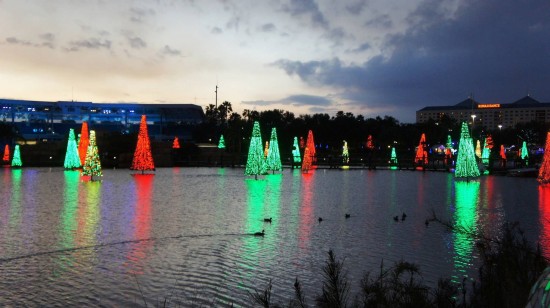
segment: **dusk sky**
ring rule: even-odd
[[[390,115],[405,123],[415,122],[415,110],[431,105],[453,105],[473,94],[475,99],[484,103],[510,103],[528,94],[542,102],[550,102],[550,0],[362,0],[326,1],[305,0],[239,1],[154,1],[0,0],[0,98],[55,101],[71,100],[99,102],[192,103],[204,107],[215,102],[215,85],[219,85],[218,102],[230,101],[235,111],[241,113],[243,109],[264,110],[279,108],[299,114],[326,113],[332,116],[339,110],[371,117]]]

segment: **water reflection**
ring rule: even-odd
[[[80,173],[77,169],[76,171],[64,171],[63,207],[60,216],[59,231],[59,245],[61,249],[71,248],[75,246],[75,235],[77,231],[77,221],[76,217],[79,200],[79,187]],[[68,262],[70,265],[72,261],[67,259],[72,254],[62,255],[62,263]]]
[[[12,183],[11,184],[12,191],[10,195],[11,196],[10,201],[9,221],[9,225],[11,230],[18,230],[20,226],[21,220],[21,206],[22,202],[21,189],[21,181],[22,169],[13,169],[11,172]]]
[[[538,189],[539,199],[539,221],[541,228],[539,240],[540,241],[543,255],[548,259],[550,258],[550,185],[539,185]]]
[[[311,236],[311,231],[313,223],[315,220],[314,216],[313,196],[314,192],[313,185],[315,173],[310,171],[309,173],[303,174],[301,178],[303,183],[302,196],[302,203],[300,209],[300,225],[298,237],[299,237],[299,247],[302,253],[306,254],[309,249],[309,244]]]
[[[455,206],[454,221],[455,227],[465,230],[472,231],[477,231],[478,210],[477,205],[479,197],[480,185],[480,181],[455,181]],[[455,253],[454,260],[455,270],[453,276],[454,282],[460,282],[463,277],[467,275],[467,271],[471,266],[474,239],[463,232],[455,232],[453,236]]]
[[[132,224],[134,229],[133,239],[139,240],[151,238],[151,212],[153,184],[155,178],[155,174],[133,174],[132,176],[134,180],[136,200]],[[146,240],[134,243],[131,245],[131,249],[128,255],[128,260],[133,266],[131,272],[137,274],[143,274],[143,267],[147,260],[149,251],[152,245],[151,241]]]
[[[76,217],[77,221],[76,230],[75,243],[77,247],[98,245],[97,236],[97,228],[100,216],[101,192],[101,187],[102,183],[99,181],[88,181],[83,183],[85,194],[79,194],[79,199]],[[95,250],[88,250],[83,253],[79,253],[81,263],[88,264],[95,259]]]

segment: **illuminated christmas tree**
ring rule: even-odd
[[[172,148],[175,149],[180,149],[180,146],[178,137],[176,136],[173,141],[173,143]]]
[[[269,150],[269,141],[266,141],[264,151],[264,158],[267,158]]]
[[[452,140],[450,135],[448,135],[446,144],[445,153],[445,163],[448,164],[449,164],[451,159],[452,159],[452,149],[453,151],[452,144]]]
[[[480,140],[477,140],[476,145],[475,151],[475,155],[476,157],[480,158],[482,153],[481,152],[481,147]]]
[[[264,157],[262,148],[262,144],[260,128],[259,122],[255,121],[254,123],[249,149],[247,162],[245,170],[245,175],[254,175],[256,180],[259,174],[265,173],[264,164]]]
[[[302,172],[305,173],[309,173],[307,172],[311,169],[312,163],[312,157],[309,152],[309,148],[307,146],[305,149],[303,162],[302,165]]]
[[[298,141],[297,137],[294,137],[294,140],[292,153],[293,157],[293,161],[295,164],[300,163],[301,163],[301,156],[299,148]]]
[[[396,166],[398,165],[398,161],[396,155],[395,147],[392,147],[391,152],[390,161],[390,165],[392,166]]]
[[[368,135],[366,144],[366,148],[369,150],[373,150],[375,146],[374,147],[373,139],[372,135]]]
[[[539,171],[537,179],[541,184],[545,184],[550,183],[550,132],[547,133],[546,141],[542,163],[539,169]]]
[[[488,165],[489,161],[490,153],[490,149],[488,143],[488,138],[485,138],[484,146],[482,152],[481,156],[481,160],[484,165]]]
[[[83,168],[82,175],[87,176],[91,176],[92,182],[94,176],[102,176],[101,164],[98,152],[98,148],[96,144],[96,138],[95,131],[91,130],[89,134],[89,142],[88,149],[86,155],[86,159]]]
[[[270,170],[274,172],[277,171],[282,171],[282,167],[279,149],[277,136],[276,129],[277,128],[273,127],[271,133],[270,141],[270,145],[268,151],[267,158],[265,163],[266,165],[265,167],[266,171]]]
[[[343,144],[343,150],[342,154],[343,164],[348,164],[349,162],[349,153],[347,143],[344,139]]]
[[[85,120],[82,124],[80,137],[78,145],[78,149],[79,155],[81,161],[81,165],[85,165],[86,156],[89,144],[89,137],[88,126],[86,121]]]
[[[475,156],[473,145],[473,141],[469,133],[468,127],[466,122],[462,122],[461,134],[455,171],[455,176],[460,178],[465,177],[467,178],[472,177],[476,177],[480,176],[479,168],[478,168]]]
[[[219,149],[224,149],[226,148],[225,144],[224,137],[225,136],[221,135],[218,146]]]
[[[426,165],[428,164],[428,160],[427,153],[425,149],[426,145],[426,137],[424,133],[422,133],[421,138],[418,145],[415,158],[415,161],[417,164]]]
[[[3,160],[4,163],[9,163],[10,159],[10,153],[9,146],[10,145],[6,144],[4,149]]]
[[[22,162],[20,154],[20,150],[19,145],[15,145],[13,156],[11,164],[12,167],[22,167]]]
[[[64,168],[67,169],[74,169],[82,167],[81,163],[75,138],[74,129],[70,128],[66,153],[64,164]]]
[[[316,162],[316,152],[313,134],[312,130],[309,130],[306,145],[306,147],[309,148],[309,152],[312,160],[311,162],[312,164]],[[305,158],[305,153],[304,156]]]
[[[148,134],[147,124],[145,115],[142,115],[141,118],[140,126],[136,148],[134,155],[132,164],[130,168],[132,170],[138,170],[142,171],[142,175],[146,170],[154,172],[155,168],[151,151],[150,142]]]
[[[528,156],[528,151],[526,143],[526,141],[523,141],[522,147],[520,151],[521,153],[521,159],[525,160],[527,159],[529,155]]]

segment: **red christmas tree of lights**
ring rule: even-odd
[[[537,179],[541,184],[545,184],[550,183],[550,132],[548,132],[547,135],[546,142],[543,159],[542,163],[539,169],[539,173]]]
[[[178,137],[175,137],[173,143],[172,148],[175,149],[179,149],[180,147],[179,141]]]
[[[427,152],[425,151],[426,139],[425,135],[426,134],[422,133],[421,137],[417,150],[415,158],[415,162],[419,164],[426,164],[428,163]]]
[[[146,120],[146,116],[142,114],[136,149],[134,155],[132,164],[130,170],[138,170],[142,171],[142,174],[147,170],[155,171],[155,168],[151,151],[149,138],[148,133]]]
[[[508,159],[506,157],[504,145],[501,145],[500,150],[500,157],[504,160]]]
[[[307,172],[311,169],[312,163],[312,157],[310,154],[309,148],[307,146],[305,149],[303,161],[302,166],[302,172],[305,173],[309,173]]]
[[[88,126],[86,121],[85,120],[82,124],[81,132],[78,147],[78,151],[81,163],[81,165],[84,165],[86,160],[86,154],[88,149],[89,143],[89,135]]]
[[[309,130],[306,144],[306,148],[309,149],[309,154],[311,157],[311,163],[315,163],[316,161],[316,152],[315,147],[313,134],[312,130]],[[305,157],[305,152],[304,155]]]
[[[372,135],[368,135],[366,144],[366,148],[369,150],[370,150],[374,149],[375,145],[374,147],[373,139]]]
[[[10,161],[10,154],[9,145],[6,144],[5,146],[3,158],[3,162],[5,163],[9,163]]]

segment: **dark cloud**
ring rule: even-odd
[[[262,25],[260,29],[263,32],[274,32],[276,30],[276,26],[272,23],[267,23],[263,25]]]
[[[27,46],[32,46],[33,44],[29,41],[19,39],[15,37],[8,37],[7,39],[6,37],[6,42],[10,44],[13,44]]]
[[[367,0],[360,0],[353,3],[346,5],[346,9],[350,14],[359,15],[367,5]]]
[[[145,41],[139,37],[129,37],[128,40],[130,44],[131,47],[135,49],[141,49],[146,47],[147,45]]]
[[[317,3],[313,0],[291,0],[288,4],[283,6],[282,10],[288,13],[293,17],[305,15],[310,16],[312,24],[315,26],[319,26],[328,30],[329,26],[329,22],[328,21],[319,9]]]
[[[365,26],[371,28],[382,29],[386,29],[391,28],[393,24],[391,19],[389,15],[387,14],[384,14],[376,16],[374,18],[370,19],[365,22]]]
[[[359,47],[348,50],[348,52],[356,53],[360,53],[370,49],[372,46],[368,43],[364,43],[359,46]]]
[[[161,54],[163,55],[172,56],[179,56],[181,55],[181,51],[176,49],[174,49],[167,45],[165,45],[165,47],[161,50]]]
[[[70,51],[77,51],[83,48],[86,49],[100,49],[102,48],[107,49],[111,49],[112,42],[109,40],[103,40],[96,38],[91,38],[89,39],[82,40],[76,41],[72,41],[68,44],[71,46],[65,50]]]
[[[43,47],[54,48],[53,42],[54,40],[54,35],[50,33],[46,33],[38,36],[41,40],[41,42],[33,42],[26,40],[19,39],[15,37],[10,37],[6,38],[6,42],[10,44],[19,45],[23,46],[38,47],[38,48]]]
[[[143,23],[147,17],[155,15],[156,13],[153,9],[137,8],[136,9],[135,7],[130,9],[130,19],[132,22],[139,23]]]
[[[274,63],[288,74],[298,76],[306,83],[318,86],[331,86],[340,89],[339,97],[350,100],[358,105],[373,108],[386,108],[391,114],[408,122],[414,121],[414,111],[428,105],[449,105],[457,103],[473,93],[479,102],[511,102],[525,95],[529,88],[536,99],[550,102],[550,59],[548,55],[550,48],[550,2],[543,0],[534,0],[523,3],[512,0],[495,0],[473,1],[453,12],[446,7],[430,0],[410,15],[411,26],[405,33],[387,37],[384,49],[393,50],[391,54],[377,56],[362,64],[356,65],[346,65],[336,58],[330,60],[305,62],[285,60],[280,60]]]
[[[332,105],[332,100],[326,97],[310,95],[302,94],[297,95],[292,95],[280,100],[272,101],[261,101],[263,100],[255,101],[243,101],[242,103],[246,105],[266,106],[273,105],[281,105],[304,106],[311,106],[326,107]]]
[[[217,27],[213,27],[211,31],[211,33],[216,34],[221,34],[223,32],[221,28]]]

